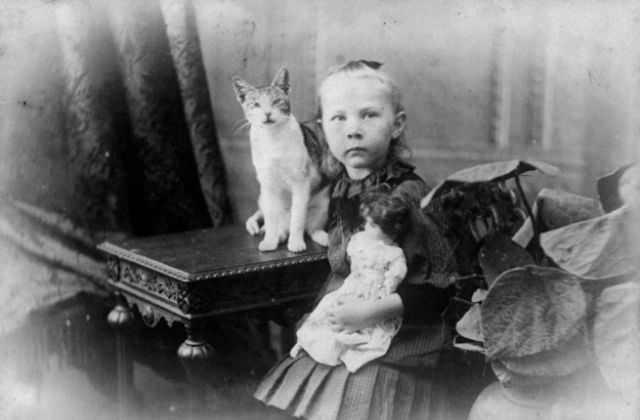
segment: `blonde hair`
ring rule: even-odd
[[[378,80],[388,92],[394,113],[405,111],[402,102],[402,96],[399,89],[388,74],[380,69],[381,63],[365,60],[353,60],[346,63],[331,68],[324,80],[321,84],[318,91],[320,97],[326,84],[333,76],[342,75],[347,77],[360,78],[368,78]]]
[[[360,60],[353,60],[331,68],[324,80],[320,85],[318,89],[318,97],[322,98],[322,93],[326,86],[327,82],[336,76],[342,76],[350,78],[367,78],[379,81],[383,89],[387,90],[394,114],[405,111],[402,102],[402,95],[400,90],[389,75],[380,69],[382,63],[362,59]],[[390,145],[388,159],[403,160],[408,160],[411,154],[404,138],[404,131],[397,137],[392,139]],[[322,113],[321,100],[319,100],[318,120],[321,120]]]

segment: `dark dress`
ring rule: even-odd
[[[433,222],[422,214],[418,203],[428,190],[423,180],[414,173],[412,166],[396,160],[360,181],[352,181],[344,174],[333,183],[329,215],[329,239],[328,256],[331,272],[323,294],[340,286],[350,270],[346,248],[352,234],[360,229],[359,205],[364,191],[384,190],[403,198],[412,204],[412,218],[408,233],[399,241],[407,260],[408,274],[397,289],[404,306],[403,327],[394,338],[386,355],[365,365],[355,373],[349,373],[343,365],[331,366],[319,364],[302,351],[296,358],[286,357],[273,367],[258,387],[254,396],[265,404],[279,408],[294,416],[312,419],[388,419],[399,420],[413,418],[429,419],[442,410],[443,396],[432,374],[437,366],[441,351],[449,340],[448,331],[439,315],[447,304],[447,291],[440,287],[442,281],[453,268],[449,248]]]

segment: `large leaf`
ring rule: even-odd
[[[481,308],[483,334],[488,359],[517,358],[555,349],[573,338],[584,325],[587,305],[585,293],[581,287],[579,278],[556,268],[529,265],[522,268],[511,269],[500,275],[491,288]]]
[[[520,386],[546,384],[556,382],[558,378],[565,377],[574,373],[592,362],[592,356],[589,351],[585,334],[577,334],[574,338],[557,349],[519,358],[494,360],[491,364],[495,374],[503,384],[508,385]]]
[[[534,259],[526,250],[505,235],[501,234],[494,234],[486,239],[478,254],[478,260],[483,272],[486,283],[490,288],[499,275],[510,269],[534,264]]]
[[[501,360],[495,360],[491,362],[491,367],[498,380],[505,386],[526,386],[548,384],[552,382],[554,378],[518,374],[508,369]]]
[[[628,275],[638,270],[637,252],[638,242],[636,220],[633,219],[631,209],[625,206],[604,215],[543,233],[540,238],[540,243],[544,251],[558,266],[575,275],[588,279],[597,279]]]
[[[533,203],[532,210],[536,223],[537,233],[555,229],[573,223],[596,217],[602,214],[599,202],[591,198],[578,195],[564,191],[544,188],[538,192],[538,195]],[[527,217],[525,221],[520,228],[513,236],[513,241],[525,248],[534,237],[535,233],[531,222],[531,218]]]
[[[456,348],[469,352],[483,353],[484,355],[484,349],[481,345],[481,344],[474,342],[465,342],[454,339],[453,346]]]
[[[598,200],[564,191],[544,188],[539,192],[534,204],[534,211],[541,231],[552,230],[573,223],[593,218],[602,215]]]
[[[484,342],[481,323],[481,313],[480,304],[473,304],[470,308],[456,324],[456,332],[460,335],[468,339],[480,342]]]
[[[599,368],[606,382],[611,390],[623,393],[639,389],[640,379],[640,283],[634,282],[609,287],[602,292],[596,301],[596,312],[593,329],[593,345]]]
[[[629,168],[633,166],[632,164],[627,164],[604,176],[598,179],[597,186],[598,195],[603,209],[607,212],[612,211],[622,206],[623,202],[619,194],[618,188],[619,186],[619,181],[621,177]]]
[[[556,167],[542,162],[534,161],[511,160],[509,161],[502,161],[478,165],[456,172],[448,176],[445,180],[432,189],[428,195],[421,201],[421,207],[425,207],[435,198],[455,187],[460,185],[469,183],[492,182],[499,182],[519,175],[526,172],[537,170],[550,175],[555,175],[559,172]]]
[[[529,385],[551,383],[561,377],[565,377],[574,373],[593,362],[593,357],[589,350],[588,344],[584,334],[577,334],[573,339],[554,350],[539,353],[534,355],[508,359],[499,359],[492,361],[491,365],[498,379],[506,385]],[[462,346],[463,342],[459,347],[464,350],[479,351],[477,345]],[[481,351],[485,349],[480,346]]]
[[[510,160],[483,164],[468,168],[457,172],[447,177],[448,180],[456,181],[464,183],[481,182],[496,182],[508,179],[529,171],[538,170],[543,173],[550,175],[556,175],[559,171],[557,167],[541,162],[532,160],[528,161],[516,160]]]
[[[591,361],[586,338],[583,332],[575,335],[570,341],[561,345],[555,349],[538,353],[533,355],[516,358],[505,359],[500,359],[505,368],[512,372],[520,375],[532,377],[549,378],[564,376],[571,374],[587,364]]]

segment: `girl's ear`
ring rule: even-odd
[[[272,86],[278,87],[283,90],[287,94],[289,94],[290,85],[289,84],[289,74],[287,68],[281,68],[276,75],[272,83]]]
[[[248,92],[254,88],[253,86],[238,76],[233,76],[232,80],[233,82],[233,86],[238,102],[243,103],[245,99]]]
[[[395,139],[399,138],[406,126],[406,113],[403,111],[399,111],[395,114],[392,134],[392,138]]]

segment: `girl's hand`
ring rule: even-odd
[[[396,292],[381,299],[371,301],[360,299],[353,297],[341,297],[337,298],[335,304],[327,309],[327,315],[330,324],[335,331],[340,331],[341,329],[352,330],[359,330],[373,325],[386,319],[397,317],[402,315],[403,311],[403,306],[402,301]]]
[[[370,326],[376,322],[376,312],[374,302],[364,300],[350,297],[341,297],[336,300],[335,305],[328,311],[327,315],[330,323],[334,331],[340,331],[344,329],[354,331]]]

